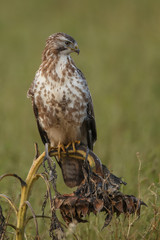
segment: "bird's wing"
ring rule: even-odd
[[[34,86],[34,82],[33,81],[27,93],[27,97],[30,98],[31,98],[32,102],[33,111],[35,116],[38,128],[38,130],[40,134],[42,141],[45,145],[45,143],[50,143],[49,139],[48,138],[47,134],[40,124],[39,119],[39,114],[38,109],[35,102],[34,98],[34,94],[33,90]],[[36,77],[35,78],[36,80]]]
[[[90,97],[87,105],[87,115],[82,126],[83,130],[86,131],[87,135],[87,142],[89,149],[93,150],[93,145],[94,143],[97,139],[97,135],[96,124],[94,112],[92,99],[90,95]],[[83,74],[80,69],[77,68],[77,70],[79,74],[81,77],[81,78],[85,79],[84,75]],[[74,62],[73,63],[74,65]]]
[[[39,132],[43,143],[45,144],[46,143],[50,143],[49,139],[48,138],[47,134],[41,126],[39,120],[38,108],[37,107],[34,101],[35,100],[32,100],[33,108],[33,109],[35,116]]]
[[[87,139],[87,144],[89,148],[89,149],[93,150],[93,145],[94,143],[97,139],[97,134],[95,118],[94,113],[93,105],[91,97],[90,96],[90,100],[87,105],[87,115],[84,121],[83,126],[83,130],[86,131]]]
[[[92,99],[90,97],[90,100],[87,107],[87,134],[88,146],[92,151],[93,149],[93,145],[94,143],[97,139],[97,135],[96,124],[94,112]]]

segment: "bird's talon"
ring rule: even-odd
[[[58,145],[58,157],[60,160],[61,152],[62,149],[63,153],[66,153],[66,150],[64,145],[60,143]]]
[[[76,145],[80,145],[81,142],[77,140],[72,142],[71,142],[66,145],[65,148],[67,149],[71,146],[72,146],[73,152],[76,152]]]
[[[74,152],[76,152],[75,142],[72,142],[73,153]]]
[[[72,143],[73,152],[76,152],[76,145],[80,145],[80,141],[77,140],[73,142]]]
[[[77,140],[76,139],[75,144],[80,145],[81,141]]]

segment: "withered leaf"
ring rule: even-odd
[[[63,218],[66,223],[68,224],[76,220],[78,222],[87,222],[83,219],[87,214],[89,215],[92,211],[95,215],[100,212],[105,211],[107,215],[106,216],[103,228],[107,226],[110,222],[114,213],[118,216],[123,213],[126,214],[131,214],[135,213],[140,214],[140,210],[142,205],[146,204],[132,195],[125,195],[119,191],[121,184],[127,184],[119,178],[114,175],[103,165],[103,171],[100,175],[98,171],[92,172],[92,169],[87,165],[82,167],[84,178],[83,182],[78,186],[77,190],[70,194],[58,195],[54,201],[55,208],[57,209],[59,208]]]
[[[77,196],[73,196],[66,198],[64,202],[64,205],[73,206],[75,205],[78,198]]]
[[[82,214],[84,218],[88,213],[89,215],[89,206],[85,205],[82,207]]]
[[[115,203],[114,207],[117,211],[115,212],[118,212],[120,214],[124,212],[123,207],[123,200],[119,200],[119,201]]]
[[[103,224],[102,230],[107,226],[108,226],[112,219],[112,214],[110,213],[108,213],[105,219],[104,226]]]
[[[126,208],[126,212],[130,214],[135,213],[135,205],[133,201],[132,197],[127,197],[125,198]]]
[[[96,212],[99,212],[103,209],[104,205],[104,201],[100,199],[98,199],[96,198],[93,203],[94,208]]]
[[[55,198],[54,201],[54,205],[55,209],[59,209],[64,201],[64,199],[59,198]]]

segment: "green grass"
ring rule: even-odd
[[[26,93],[40,64],[41,53],[46,39],[52,33],[62,31],[72,35],[78,42],[81,52],[79,56],[73,56],[77,65],[85,74],[92,94],[97,124],[98,138],[94,151],[107,166],[118,176],[122,176],[128,184],[123,191],[127,194],[133,194],[140,197],[148,204],[148,208],[143,208],[141,218],[133,224],[128,235],[128,220],[124,221],[123,216],[120,220],[114,219],[108,228],[100,232],[104,218],[100,216],[96,218],[91,216],[87,225],[77,225],[76,231],[80,239],[158,239],[160,232],[158,221],[160,217],[160,202],[159,198],[160,188],[160,129],[159,125],[160,113],[160,18],[160,1],[150,1],[129,1],[125,0],[119,1],[103,1],[49,0],[45,1],[39,0],[32,1],[8,0],[2,0],[0,11],[0,30],[1,34],[0,41],[0,137],[0,175],[7,172],[17,173],[24,179],[34,158],[33,142],[38,142],[42,151],[44,150],[37,129],[30,101],[26,97]],[[19,187],[14,181],[9,179],[0,184],[0,190],[18,200]],[[31,196],[31,203],[39,209],[43,199],[44,187],[41,181],[36,185],[35,196]],[[59,178],[58,187],[63,193],[67,190],[62,182],[62,177]],[[139,162],[136,153],[140,152],[141,164],[140,177],[138,181]],[[42,199],[38,198],[40,192]],[[140,185],[140,193],[138,190]]]

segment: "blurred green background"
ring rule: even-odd
[[[16,173],[25,178],[34,157],[34,142],[38,142],[41,152],[45,149],[41,142],[32,110],[31,102],[25,95],[41,62],[41,54],[48,36],[56,32],[66,32],[75,38],[80,48],[81,52],[79,56],[72,54],[76,64],[85,75],[92,95],[97,123],[98,139],[95,145],[95,152],[114,174],[123,177],[128,184],[123,191],[130,194],[138,195],[149,203],[151,197],[149,187],[153,183],[157,188],[160,176],[160,11],[160,4],[159,0],[151,1],[147,0],[121,1],[111,0],[92,1],[62,0],[30,0],[26,1],[14,0],[1,0],[0,9],[0,127],[0,174],[12,172]],[[6,180],[0,185],[0,189],[7,192],[11,191],[16,196],[13,180]],[[136,155],[139,151],[142,165],[141,172],[141,193],[138,193],[138,172],[139,162]],[[62,179],[57,183],[60,191],[66,191]],[[143,215],[150,214],[149,222],[152,218],[152,212],[150,207]],[[42,188],[40,183],[38,189]]]

